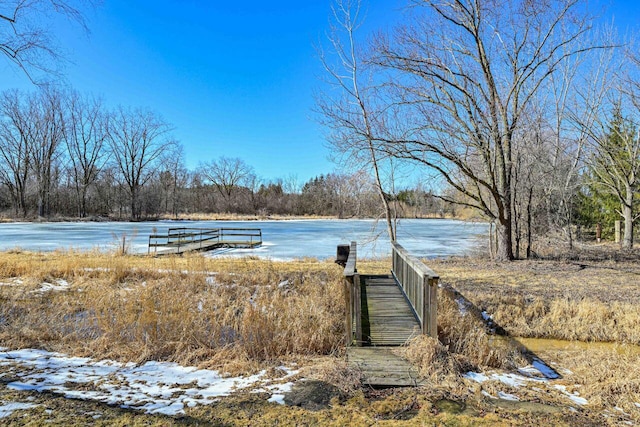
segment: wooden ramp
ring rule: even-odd
[[[342,245],[338,247],[337,262],[344,266],[345,287],[347,364],[359,371],[362,384],[373,386],[414,386],[421,385],[417,370],[405,359],[393,353],[393,348],[405,345],[413,338],[423,334],[437,338],[436,316],[437,312],[437,289],[439,277],[419,260],[412,256],[396,242],[392,242],[392,275],[369,275],[359,274],[356,267],[357,242],[352,242],[350,246]]]
[[[421,334],[420,324],[416,318],[407,300],[393,277],[389,275],[377,276],[368,276],[360,275],[362,299],[362,329],[363,341],[372,346],[399,346],[404,344],[409,340]]]
[[[393,277],[389,275],[375,276],[360,275],[361,285],[362,327],[363,347],[348,347],[347,352],[347,361],[349,365],[357,369],[360,373],[362,383],[367,385],[393,387],[420,385],[417,370],[405,359],[392,353],[392,348],[403,345],[409,340],[421,333],[420,325],[403,293]]]
[[[418,370],[405,359],[392,353],[392,347],[349,347],[347,350],[347,363],[360,372],[360,377],[363,384],[367,385],[387,387],[398,387],[417,386],[422,384],[418,377]]]

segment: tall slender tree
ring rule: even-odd
[[[108,159],[107,142],[107,119],[102,102],[98,99],[85,97],[76,92],[70,92],[64,101],[66,124],[64,131],[64,139],[70,165],[70,172],[76,195],[78,216],[82,218],[87,216],[87,196],[90,186],[94,184]]]
[[[322,118],[321,122],[331,130],[329,140],[336,153],[342,153],[358,170],[364,166],[370,169],[374,178],[375,186],[384,213],[388,237],[392,241],[396,240],[396,225],[397,212],[392,205],[390,194],[393,182],[385,183],[383,177],[383,167],[389,160],[384,151],[378,148],[379,141],[375,137],[376,127],[380,126],[379,120],[384,118],[380,111],[376,111],[375,97],[376,87],[371,84],[371,75],[356,40],[356,32],[362,24],[362,5],[360,0],[336,0],[332,6],[333,17],[328,38],[332,51],[320,50],[320,57],[327,74],[329,86],[333,89],[317,96],[317,106]]]
[[[151,111],[139,109],[132,110],[120,107],[109,117],[107,138],[111,151],[112,158],[120,173],[120,177],[128,189],[130,204],[130,215],[132,219],[141,219],[140,189],[152,178],[158,167],[158,161],[163,153],[174,145],[174,141],[167,137],[170,130],[169,125],[155,113]]]
[[[64,132],[64,120],[61,102],[62,98],[60,91],[49,89],[43,89],[28,98],[29,110],[30,117],[33,123],[33,132],[29,134],[30,163],[32,168],[37,188],[38,216],[47,217],[51,214],[50,207],[52,188],[54,184],[54,167],[60,155]]]
[[[27,136],[32,133],[31,128],[33,124],[26,110],[21,94],[16,90],[10,90],[2,93],[0,97],[0,178],[2,182],[10,191],[16,215],[27,216],[28,211],[27,200],[27,186],[30,175],[30,163],[29,146],[30,140]]]

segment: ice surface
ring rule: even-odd
[[[168,221],[146,222],[68,222],[46,223],[0,223],[0,250],[13,249],[52,251],[58,249],[70,249],[87,250],[97,248],[101,250],[115,250],[124,235],[131,252],[140,253],[147,252],[149,234],[165,234],[170,227],[211,228],[261,228],[264,245],[255,249],[227,249],[208,254],[218,256],[236,256],[251,255],[277,260],[286,260],[305,257],[315,257],[321,259],[334,258],[336,254],[336,245],[358,241],[358,256],[362,258],[388,257],[391,251],[382,221],[368,220],[289,220],[285,221]],[[478,244],[479,236],[487,236],[488,224],[439,219],[402,219],[398,225],[398,241],[413,254],[419,257],[433,258],[467,253]]]
[[[524,367],[518,369],[518,371],[524,375],[536,378],[540,376],[549,379],[556,379],[560,377],[558,373],[554,369],[550,367],[541,360],[537,358],[534,358],[531,365]]]

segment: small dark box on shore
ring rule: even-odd
[[[350,245],[346,244],[340,244],[342,245],[337,245],[337,254],[335,262],[340,265],[344,267],[346,264],[350,251]]]

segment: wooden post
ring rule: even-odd
[[[352,298],[353,287],[352,282],[353,278],[349,279],[345,278],[345,293],[346,315],[345,323],[346,337],[346,345],[347,347],[351,346],[353,339],[352,327],[353,311],[353,296]]]
[[[422,285],[423,303],[421,316],[422,328],[422,334],[429,335],[430,325],[430,313],[429,311],[430,307],[429,303],[430,298],[429,281],[428,277],[424,277]]]
[[[355,274],[353,278],[354,305],[355,331],[356,346],[362,346],[362,314],[360,280],[359,274]]]
[[[347,294],[346,301],[346,342],[347,346],[353,345],[353,324],[355,318],[355,323],[357,346],[361,341],[362,336],[361,323],[360,294],[360,282],[356,267],[357,259],[357,243],[353,241],[349,249],[349,254],[345,264],[344,276]]]
[[[430,278],[428,282],[429,296],[429,326],[428,335],[438,340],[437,323],[437,300],[438,278]]]
[[[621,222],[620,220],[616,220],[615,223],[615,243],[620,243],[621,241]]]
[[[597,223],[596,226],[596,242],[599,243],[601,242],[602,231],[602,227],[601,223]]]
[[[437,298],[438,278],[426,278],[425,276],[423,287],[423,294],[422,333],[429,336],[438,339],[437,330]]]

